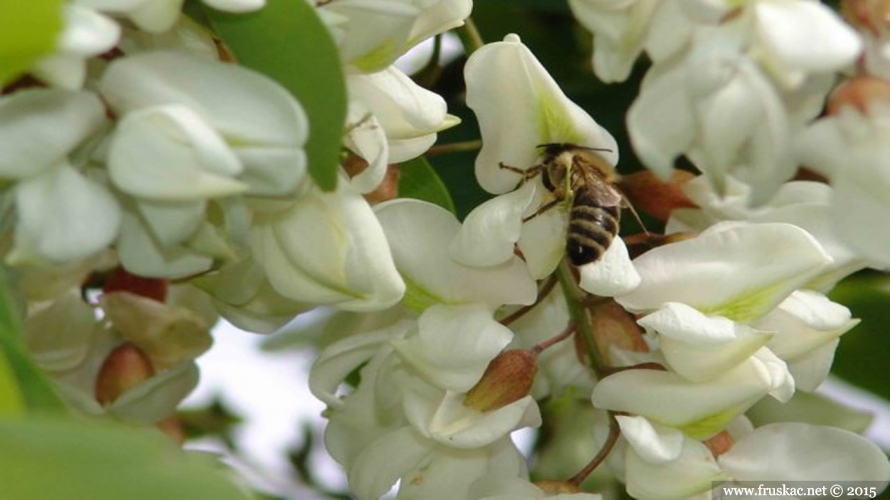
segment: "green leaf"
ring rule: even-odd
[[[30,356],[21,339],[21,326],[9,290],[5,270],[0,269],[0,358],[0,364],[5,363],[21,397],[29,409],[42,410],[62,410],[66,408],[65,404],[56,393],[50,381],[43,371],[38,367]],[[3,382],[0,380],[0,392],[4,391]],[[0,379],[3,378],[3,367],[0,367]],[[0,402],[0,414],[4,405]],[[4,396],[0,394],[0,400]]]
[[[234,14],[216,11],[208,7],[204,9],[211,25],[235,56],[239,64],[260,72],[275,80],[291,92],[299,101],[308,115],[310,125],[309,138],[306,148],[309,174],[321,189],[328,191],[335,189],[340,158],[340,145],[346,114],[346,96],[345,81],[338,52],[330,35],[313,8],[304,0],[268,0],[264,8],[254,13]]]
[[[399,197],[413,198],[430,202],[449,210],[452,214],[456,213],[455,206],[446,186],[432,167],[425,158],[420,157],[400,164]]]
[[[50,53],[55,47],[57,38],[62,29],[62,20],[61,11],[64,0],[42,0],[8,1],[3,2],[0,18],[0,85],[6,84],[27,70],[37,59]]]
[[[39,500],[54,499],[77,500],[119,499],[134,500],[182,499],[195,500],[245,500],[247,496],[228,480],[221,467],[206,458],[182,452],[165,436],[155,431],[146,431],[123,427],[110,421],[88,422],[58,418],[37,417],[24,420],[0,419],[0,499]]]

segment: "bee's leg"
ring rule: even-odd
[[[634,217],[647,237],[652,237],[642,220],[640,216],[633,206],[628,200],[626,196],[622,192],[622,208],[628,209]]]
[[[521,177],[514,189],[514,190],[519,188],[526,182],[539,175],[542,169],[544,168],[543,165],[536,165],[527,169],[522,169],[504,164],[503,162],[499,162],[499,168],[505,170],[519,174]]]
[[[527,217],[522,218],[522,222],[524,223],[553,208],[564,200],[557,198],[543,205],[537,210],[532,214]]]

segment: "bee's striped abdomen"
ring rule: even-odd
[[[570,212],[566,248],[567,255],[573,265],[580,266],[596,261],[601,258],[610,245],[617,234],[619,226],[620,208],[616,206],[599,206],[593,199],[582,195],[575,199]]]

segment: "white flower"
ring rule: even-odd
[[[448,306],[436,305],[425,310],[418,320],[402,320],[386,328],[350,337],[329,346],[316,361],[310,376],[310,389],[331,408],[331,421],[326,432],[326,442],[332,455],[347,468],[352,491],[360,498],[378,498],[401,478],[400,498],[468,498],[467,490],[476,479],[490,474],[524,478],[527,474],[524,462],[506,436],[514,429],[541,424],[536,403],[527,396],[503,407],[483,412],[464,406],[463,402],[468,390],[476,384],[490,361],[511,341],[512,333],[493,319],[485,305]],[[361,384],[346,397],[337,395],[337,388],[348,374],[361,365]]]
[[[787,112],[779,94],[758,65],[740,50],[744,40],[736,31],[726,31],[714,28],[701,28],[695,32],[693,47],[681,58],[676,58],[646,75],[639,96],[628,112],[628,129],[636,151],[647,166],[666,178],[677,156],[686,153],[722,194],[725,190],[725,176],[729,174],[765,192],[792,176],[795,167],[786,150],[789,139],[789,126]]]
[[[489,305],[492,310],[504,304],[532,304],[536,295],[536,286],[522,261],[516,255],[496,265],[482,267],[464,265],[453,259],[447,250],[460,229],[460,224],[454,216],[445,209],[429,203],[407,199],[400,199],[381,204],[376,207],[377,216],[390,243],[394,260],[407,285],[404,303],[409,309],[420,311],[435,303],[456,304],[476,303]]]
[[[839,280],[868,265],[868,261],[851,248],[834,227],[832,201],[834,188],[824,183],[809,181],[795,181],[784,183],[767,203],[759,207],[750,207],[751,187],[737,181],[731,177],[727,177],[727,190],[722,197],[715,193],[705,178],[701,176],[684,184],[682,189],[699,208],[695,209],[678,209],[673,211],[665,229],[667,234],[679,231],[700,231],[723,220],[745,220],[753,222],[781,222],[793,224],[811,234],[832,258],[833,262],[806,287],[825,291],[829,289]]]
[[[162,33],[172,28],[180,18],[184,0],[74,0],[77,4],[92,8],[112,15],[126,17],[141,29],[153,33]],[[231,12],[248,12],[260,9],[265,5],[265,0],[203,0],[207,5],[216,9]]]
[[[799,135],[795,145],[797,155],[802,163],[815,169],[829,178],[832,188],[830,213],[834,232],[863,256],[873,260],[883,266],[890,265],[890,246],[884,238],[874,237],[890,229],[890,221],[882,215],[887,212],[890,189],[890,176],[884,160],[890,147],[890,106],[879,100],[869,101],[867,112],[861,112],[850,106],[843,106],[833,115],[820,119]]]
[[[115,21],[95,11],[76,4],[64,4],[62,12],[65,25],[59,37],[55,53],[39,60],[32,69],[33,74],[38,78],[55,86],[70,89],[78,89],[83,87],[87,75],[86,60],[110,50],[118,43],[121,33],[121,28]]]
[[[629,442],[625,454],[624,468],[628,494],[637,499],[644,500],[664,500],[680,498],[688,498],[711,489],[712,485],[727,478],[708,448],[700,442],[690,438],[677,429],[664,426],[642,417],[616,416],[622,435]]]
[[[355,74],[347,76],[350,109],[348,123],[354,124],[347,134],[347,145],[371,164],[366,170],[351,180],[363,193],[374,189],[382,179],[388,163],[400,163],[420,156],[435,142],[438,132],[459,123],[457,118],[447,114],[446,104],[440,96],[421,87],[393,65],[383,70],[367,74]]]
[[[15,246],[7,258],[11,263],[40,262],[45,259],[51,262],[69,262],[83,259],[107,247],[117,235],[121,222],[121,213],[117,202],[104,186],[86,177],[67,163],[63,162],[41,174],[18,183],[15,188],[15,196],[18,213],[18,223],[15,230]]]
[[[285,89],[267,77],[238,66],[193,57],[183,53],[159,51],[144,53],[118,60],[110,65],[99,84],[100,91],[115,112],[122,115],[160,106],[179,105],[191,109],[195,116],[175,118],[190,121],[186,130],[181,130],[196,151],[177,151],[175,141],[152,145],[151,151],[161,148],[161,154],[174,154],[179,161],[203,162],[232,176],[238,162],[243,171],[238,179],[249,186],[248,194],[281,195],[293,193],[305,175],[305,154],[302,148],[308,135],[307,119],[301,107]],[[136,158],[125,157],[122,162],[136,161]],[[163,122],[155,125],[170,127],[171,123]],[[167,135],[175,133],[175,128],[166,130]],[[145,153],[150,157],[156,153]]]
[[[129,270],[151,276],[181,277],[207,270],[215,259],[232,259],[234,251],[220,230],[207,220],[207,208],[212,200],[219,204],[228,225],[224,231],[230,237],[244,231],[232,225],[246,226],[248,217],[229,206],[234,195],[286,196],[294,194],[306,184],[304,143],[308,135],[307,119],[301,107],[286,90],[268,78],[237,66],[174,52],[146,52],[112,62],[99,83],[100,91],[121,119],[108,145],[108,166],[112,183],[122,192],[134,198],[127,210],[127,220],[117,249]],[[246,246],[245,235],[235,244]]]
[[[100,99],[92,93],[61,90],[27,89],[0,98],[0,177],[8,179],[21,179],[36,175],[56,165],[72,152],[83,141],[100,130],[106,121],[104,108]]]
[[[66,263],[87,258],[104,248],[114,240],[121,222],[120,210],[116,201],[103,185],[90,178],[89,173],[78,169],[68,160],[71,153],[91,136],[99,131],[106,121],[101,101],[93,93],[35,89],[17,92],[0,100],[0,177],[18,181],[13,187],[12,196],[15,201],[18,221],[15,230],[15,245],[7,257],[8,262],[18,264]]]
[[[634,64],[644,49],[652,59],[659,62],[681,49],[688,40],[692,26],[691,21],[682,10],[682,1],[634,0],[618,2],[607,0],[570,0],[569,4],[577,20],[594,34],[593,66],[597,76],[605,82],[623,81],[628,77]]]
[[[510,34],[502,42],[490,43],[476,51],[467,62],[464,72],[467,85],[467,105],[477,114],[483,146],[476,160],[476,177],[482,187],[491,193],[500,194],[513,190],[520,179],[516,173],[499,168],[499,162],[524,170],[532,166],[539,155],[538,144],[567,143],[603,150],[600,155],[611,165],[617,164],[618,154],[614,138],[600,126],[582,109],[567,98],[546,70],[516,35]]]
[[[535,168],[541,160],[541,144],[570,144],[594,149],[609,169],[618,159],[615,140],[585,112],[565,96],[551,77],[516,35],[508,35],[503,42],[489,44],[475,52],[468,61],[464,71],[467,84],[467,103],[475,112],[479,121],[483,144],[475,165],[477,179],[484,189],[499,194],[515,189],[523,180],[523,175],[514,171]],[[469,215],[451,250],[456,259],[467,264],[484,265],[502,262],[511,256],[514,244],[519,244],[533,277],[541,278],[551,273],[565,254],[568,203],[559,200],[543,186],[539,175],[514,192],[498,197],[479,206]],[[601,259],[581,268],[581,287],[591,293],[607,296],[625,293],[639,283],[622,242],[616,237]],[[549,202],[553,209],[541,211]]]
[[[368,203],[347,184],[341,183],[336,191],[327,193],[314,188],[293,202],[286,209],[257,216],[250,230],[250,246],[253,258],[262,268],[269,283],[278,294],[297,302],[334,305],[347,310],[366,311],[385,309],[399,301],[405,291],[405,284],[396,269],[385,234]]]
[[[771,424],[760,427],[737,441],[730,450],[717,458],[719,465],[734,479],[740,481],[822,481],[829,477],[834,481],[875,481],[886,485],[890,478],[890,463],[884,453],[875,444],[856,434],[837,428],[790,422]]]
[[[337,0],[328,2],[315,2],[322,18],[329,26],[341,52],[341,58],[346,64],[364,72],[376,72],[387,67],[416,44],[428,38],[461,25],[469,15],[472,7],[472,0],[375,0],[371,2],[359,2],[347,0]]]
[[[723,429],[727,423],[745,411],[762,398],[769,394],[782,401],[787,401],[793,393],[793,381],[783,362],[764,349],[735,367],[712,379],[698,383],[692,383],[673,373],[648,369],[630,369],[607,376],[598,382],[593,391],[592,400],[595,407],[644,416],[656,422],[683,430],[687,434],[696,438],[708,438]]]
[[[840,304],[833,302],[823,295],[812,291],[800,290],[794,292],[767,315],[753,323],[757,328],[775,333],[767,344],[771,351],[789,364],[789,370],[794,377],[796,386],[802,390],[813,391],[819,386],[828,374],[840,336],[847,332],[859,323],[859,319],[853,319],[849,310]]]
[[[831,259],[809,233],[789,224],[775,223],[748,224],[727,222],[713,226],[695,238],[658,247],[635,259],[634,265],[642,277],[642,283],[635,291],[617,298],[618,302],[633,312],[656,310],[668,302],[681,302],[709,315],[725,317],[744,324],[762,316],[771,310],[794,290],[807,283],[831,263]]]

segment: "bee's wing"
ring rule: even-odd
[[[596,201],[597,205],[604,207],[621,206],[624,198],[620,191],[604,178],[597,167],[588,163],[583,157],[576,157],[575,162],[575,167],[582,177],[584,182],[587,194],[590,198]]]

